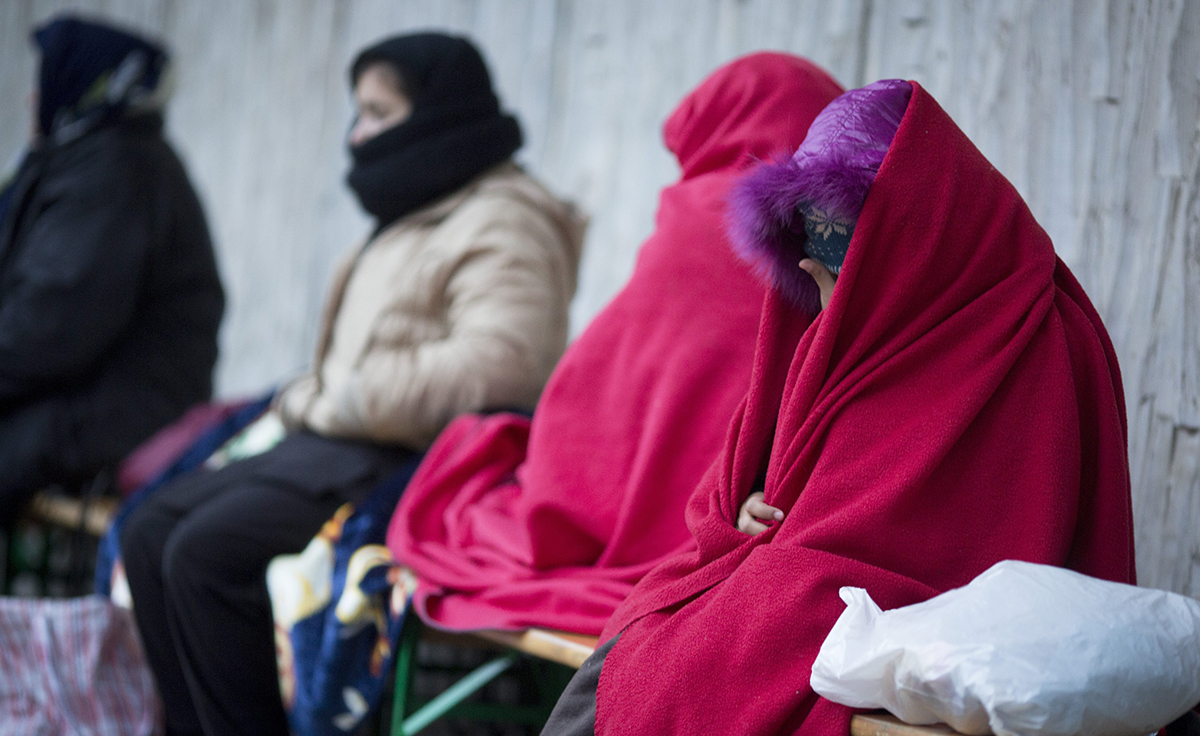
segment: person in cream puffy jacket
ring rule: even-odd
[[[287,431],[275,448],[216,469],[193,472],[171,482],[131,512],[120,534],[121,549],[139,631],[162,698],[168,734],[288,734],[288,726],[277,683],[272,616],[263,574],[273,557],[299,552],[342,504],[361,502],[381,480],[408,466],[456,414],[496,409],[531,410],[567,341],[567,307],[574,292],[584,222],[571,205],[560,202],[510,160],[522,139],[516,119],[501,112],[480,53],[465,39],[430,33],[390,38],[362,52],[351,67],[351,79],[359,115],[348,136],[353,165],[347,181],[377,225],[372,236],[341,265],[327,303],[313,367],[279,391],[270,413]]]
[[[459,191],[388,226],[340,266],[326,307],[313,369],[284,387],[274,404],[288,430],[307,429],[320,435],[354,438],[424,449],[452,417],[470,411],[505,408],[531,409],[567,342],[567,307],[574,290],[581,226],[577,215],[511,162],[490,170]]]

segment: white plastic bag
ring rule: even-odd
[[[966,586],[919,604],[882,613],[862,588],[843,587],[839,594],[848,605],[824,642],[812,669],[811,686],[821,696],[852,707],[884,708],[909,724],[945,723],[963,733],[1005,736],[1140,736],[1157,730],[1200,702],[1200,602],[1177,594],[1102,581],[1060,568],[1008,560],[995,565]]]

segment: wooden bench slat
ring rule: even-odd
[[[537,657],[578,669],[598,645],[598,637],[535,628],[519,632],[491,630],[474,632],[475,636]]]
[[[578,669],[600,643],[595,637],[582,634],[571,634],[564,632],[553,632],[549,629],[527,629],[522,632],[495,632],[491,629],[486,632],[474,632],[477,637],[527,654]]]
[[[427,626],[422,630],[421,641],[469,648],[492,649],[498,650],[511,649],[577,669],[598,645],[597,637],[543,629],[532,629],[521,631],[483,630],[467,632],[446,631]]]
[[[28,514],[35,519],[50,524],[68,528],[79,528],[85,505],[81,499],[44,493],[39,493],[32,499],[28,508]],[[84,529],[93,536],[100,537],[104,535],[116,511],[120,500],[109,497],[101,497],[92,501],[87,507]]]
[[[533,628],[522,631],[485,630],[467,633],[440,632],[435,629],[426,629],[425,637],[436,640],[486,643],[509,648],[578,669],[599,644],[598,637],[546,629]],[[944,724],[924,726],[907,724],[888,714],[857,714],[851,719],[850,736],[962,736]],[[29,512],[34,518],[60,526],[78,528],[85,504],[79,499],[40,493],[30,503]],[[87,509],[85,528],[87,532],[100,538],[105,533],[116,511],[119,499],[102,497],[93,501]]]
[[[491,630],[472,632],[474,637],[544,659],[557,662],[577,669],[594,651],[599,642],[597,637],[550,630],[534,628],[518,632]],[[923,726],[904,723],[890,714],[882,713],[856,714],[851,721],[850,736],[963,736],[944,724]]]
[[[852,718],[850,728],[850,736],[961,736],[958,732],[943,724],[927,725],[915,725],[904,723],[890,714],[882,713],[872,713],[870,714],[857,714]]]

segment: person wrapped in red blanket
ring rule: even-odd
[[[682,167],[681,181],[663,190],[654,234],[642,246],[631,280],[569,348],[548,382],[532,420],[510,414],[461,416],[440,435],[407,488],[389,529],[388,547],[419,576],[414,606],[426,622],[453,629],[548,627],[595,635],[640,577],[661,560],[692,545],[682,517],[685,501],[721,446],[729,422],[748,385],[764,288],[731,250],[722,223],[726,197],[735,178],[755,161],[795,149],[816,114],[843,91],[825,72],[796,56],[761,52],[725,65],[685,98],[665,124],[664,139]]]
[[[892,80],[848,93],[822,112],[795,157],[754,170],[738,187],[731,217],[736,244],[773,282],[764,306],[750,391],[732,423],[725,447],[687,504],[687,521],[697,548],[666,561],[643,579],[604,628],[603,645],[568,688],[544,734],[718,733],[847,736],[852,710],[817,697],[809,685],[812,661],[840,611],[839,587],[861,586],[884,608],[902,607],[965,584],[999,560],[1010,558],[1064,566],[1107,580],[1135,581],[1124,400],[1114,351],[1097,313],[1017,193],[919,84]],[[578,705],[590,678],[593,712]],[[895,120],[880,146],[878,121]]]

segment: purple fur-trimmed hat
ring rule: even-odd
[[[814,315],[819,309],[819,296],[814,280],[796,265],[806,255],[820,262],[836,274],[840,271],[866,196],[902,119],[912,93],[912,86],[904,80],[883,80],[843,94],[828,105],[813,122],[806,137],[794,155],[754,167],[731,191],[728,215],[729,231],[736,253],[794,303]]]

